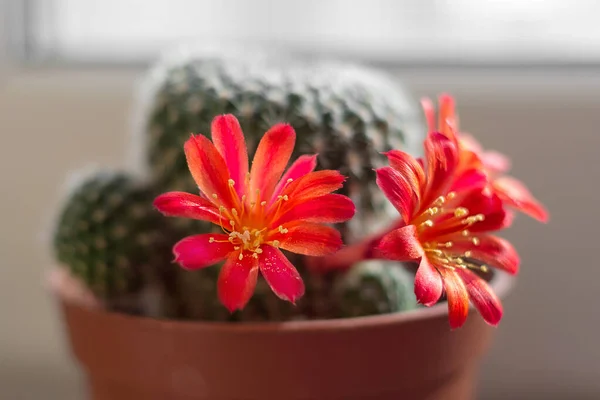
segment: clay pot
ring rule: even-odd
[[[72,350],[87,373],[92,400],[185,400],[200,399],[223,400],[243,399],[280,400],[313,399],[318,400],[389,399],[466,400],[473,399],[479,362],[490,342],[494,328],[485,324],[473,309],[463,328],[451,331],[448,324],[446,304],[395,314],[335,320],[237,324],[170,321],[163,321],[105,312],[75,305],[64,299],[62,304]],[[504,297],[512,285],[512,278],[499,273],[491,282],[499,296]]]

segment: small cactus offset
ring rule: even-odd
[[[165,232],[168,222],[156,215],[150,203],[156,192],[152,188],[140,183],[125,173],[112,171],[96,171],[85,176],[71,190],[68,200],[64,205],[55,229],[54,244],[55,253],[59,262],[70,269],[71,274],[86,283],[93,293],[111,309],[139,313],[150,312],[144,304],[142,293],[152,293],[148,289],[164,289],[166,276],[176,274],[168,271],[172,266],[172,238]]]
[[[338,276],[334,285],[334,294],[338,317],[354,317],[390,313],[410,310],[417,307],[417,303],[413,288],[413,277],[400,263],[396,262],[377,260],[359,262],[345,273]]]

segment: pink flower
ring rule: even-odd
[[[343,244],[338,230],[324,224],[342,222],[352,218],[356,208],[349,198],[332,192],[342,187],[345,178],[338,171],[326,170],[313,172],[316,166],[316,155],[299,157],[284,173],[295,144],[295,132],[291,126],[284,124],[275,125],[266,133],[259,144],[250,170],[245,140],[237,118],[231,115],[221,115],[212,121],[212,142],[203,135],[193,136],[185,142],[184,148],[189,169],[200,190],[200,195],[178,192],[165,193],[155,199],[154,206],[165,215],[209,221],[221,227],[223,234],[201,234],[184,238],[173,247],[176,260],[185,269],[205,268],[225,259],[218,281],[218,292],[221,302],[232,312],[245,306],[253,294],[259,270],[277,296],[294,304],[304,293],[304,284],[298,272],[281,251],[281,249],[304,255],[321,256],[336,252]]]
[[[476,272],[486,272],[490,265],[513,274],[518,272],[519,258],[513,247],[505,240],[489,233],[505,227],[511,222],[499,197],[487,187],[487,177],[479,170],[471,169],[458,176],[459,152],[454,141],[440,133],[430,133],[425,142],[425,160],[416,159],[400,150],[386,153],[391,166],[376,170],[378,185],[401,215],[403,224],[384,236],[378,246],[378,250],[387,258],[403,261],[418,261],[419,265],[415,279],[415,293],[418,301],[426,306],[431,306],[437,303],[445,291],[448,303],[450,324],[454,329],[462,326],[467,318],[470,300],[488,324],[496,325],[502,317],[502,305],[490,287]]]
[[[457,176],[470,169],[478,169],[483,171],[488,177],[490,189],[508,206],[542,222],[547,222],[549,217],[546,208],[536,199],[522,182],[505,174],[510,168],[510,160],[499,152],[484,150],[474,137],[459,131],[458,116],[455,109],[455,102],[453,97],[444,93],[438,97],[439,105],[439,114],[436,128],[435,112],[433,104],[430,99],[423,99],[422,103],[429,127],[429,131],[442,133],[455,143],[458,149],[459,157],[459,164],[457,168]]]

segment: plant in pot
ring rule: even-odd
[[[507,160],[499,154],[482,150],[473,138],[459,130],[452,97],[440,95],[438,117],[430,100],[422,100],[427,132],[411,128],[405,93],[388,77],[375,71],[339,65],[315,68],[306,65],[278,68],[237,60],[187,58],[160,68],[143,131],[149,134],[144,146],[149,166],[145,177],[107,170],[83,176],[72,189],[58,219],[54,243],[60,265],[50,277],[62,305],[72,348],[87,374],[93,399],[465,399],[472,398],[478,362],[503,314],[501,300],[520,264],[513,245],[493,233],[509,226],[515,210],[545,221],[548,213],[518,181],[506,176]],[[471,316],[470,302],[483,318]]]

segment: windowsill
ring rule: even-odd
[[[587,67],[539,66],[534,67],[512,66],[412,66],[380,65],[380,67],[398,76],[414,93],[433,95],[441,91],[451,91],[455,96],[469,99],[484,98],[492,102],[515,101],[515,96],[524,101],[529,100],[541,105],[546,101],[557,101],[553,96],[559,96],[567,105],[569,100],[575,98],[580,102],[584,99],[595,100],[600,89],[600,68]],[[149,68],[150,63],[99,63],[50,62],[8,67],[4,72],[4,77],[0,77],[0,91],[14,86],[27,87],[39,85],[66,91],[112,91],[130,93],[132,86]]]

